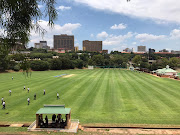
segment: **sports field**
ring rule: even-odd
[[[176,124],[180,125],[180,82],[175,80],[155,77],[145,73],[132,72],[127,70],[111,69],[96,69],[92,70],[72,70],[50,71],[32,72],[31,77],[25,77],[22,72],[14,73],[0,73],[0,98],[3,96],[6,102],[6,110],[0,109],[0,122],[33,122],[35,119],[35,114],[37,110],[43,106],[43,104],[65,104],[67,107],[72,108],[72,119],[79,119],[81,123],[85,124],[92,123],[105,123],[109,124],[113,123],[138,124]],[[30,94],[23,90],[24,85],[30,88]],[[54,77],[63,74],[69,74],[69,76],[65,78],[61,77]],[[60,95],[60,100],[56,100],[56,94],[58,91]],[[27,99],[29,96],[31,101],[29,107],[27,104]],[[34,93],[37,93],[37,99],[33,100]],[[12,95],[9,97],[9,89],[12,89]],[[43,95],[43,89],[46,89],[46,95]],[[14,80],[10,79],[13,75]]]

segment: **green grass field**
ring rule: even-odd
[[[123,124],[167,124],[180,125],[180,82],[175,80],[155,77],[145,73],[139,73],[126,70],[112,69],[96,69],[92,70],[70,70],[52,71],[32,72],[31,77],[27,78],[21,72],[15,73],[0,73],[0,98],[3,96],[6,102],[6,110],[0,109],[0,122],[33,122],[35,119],[35,114],[37,110],[43,106],[43,104],[65,104],[67,107],[72,108],[72,119],[79,119],[81,123],[86,124],[90,123]],[[64,78],[60,77],[56,78],[54,76],[62,74],[75,74],[68,78]],[[23,86],[30,87],[30,94],[23,90]],[[60,96],[60,100],[56,100],[56,92],[59,92]],[[27,98],[30,97],[31,101],[29,107],[27,104]],[[35,92],[37,95],[37,101],[32,99]],[[12,89],[12,95],[9,97],[9,89]],[[43,95],[43,89],[46,89],[46,95]],[[14,80],[10,80],[13,75]]]

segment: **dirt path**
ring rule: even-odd
[[[173,80],[180,81],[180,80],[168,77],[161,77],[153,74],[147,73],[147,74],[160,78],[168,78]]]
[[[115,134],[130,135],[140,135],[138,134],[147,135],[180,135],[180,129],[132,129],[134,128],[128,129],[121,129],[123,128],[119,129],[115,128],[110,129],[106,128],[108,129],[94,128],[86,128],[82,131],[87,132],[94,132],[94,134],[97,134],[98,131],[98,133],[107,134]]]

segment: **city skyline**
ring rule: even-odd
[[[53,48],[53,35],[67,34],[74,35],[75,39],[75,46],[78,46],[81,51],[82,49],[82,40],[103,41],[103,49],[108,49],[108,51],[115,50],[122,51],[126,48],[135,48],[137,52],[137,46],[145,46],[148,48],[153,48],[157,51],[162,49],[173,50],[180,50],[180,19],[177,14],[180,13],[180,10],[178,10],[178,5],[180,5],[180,1],[175,4],[175,0],[160,1],[154,2],[135,0],[130,2],[126,2],[126,0],[116,0],[112,3],[106,0],[104,1],[89,1],[69,0],[67,1],[63,0],[57,3],[56,7],[58,12],[58,18],[55,22],[54,29],[48,28],[47,25],[47,18],[42,18],[40,25],[47,30],[47,34],[46,32],[43,39],[38,33],[32,32],[32,36],[28,47],[34,46],[34,43],[43,40],[47,40],[48,44]],[[44,6],[39,3],[40,10],[44,10]],[[168,10],[166,7],[168,2],[169,5],[173,4]],[[156,5],[159,5],[160,10],[156,8]],[[146,14],[142,13],[146,11]],[[152,12],[147,12],[150,10]],[[119,2],[119,5],[116,3]],[[110,4],[110,6],[107,5]]]

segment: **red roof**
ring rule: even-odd
[[[155,54],[173,54],[170,52],[155,52]]]

